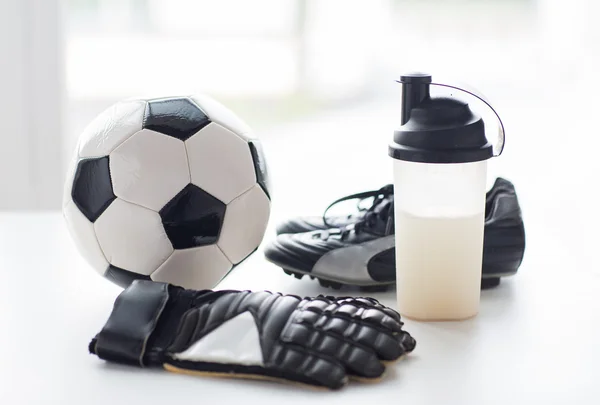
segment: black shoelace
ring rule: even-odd
[[[385,236],[392,233],[393,225],[393,202],[390,198],[393,194],[393,185],[389,184],[379,189],[350,195],[339,199],[330,204],[325,211],[323,215],[323,221],[326,226],[330,228],[335,227],[327,221],[327,213],[333,206],[342,202],[355,199],[359,200],[357,204],[358,211],[363,213],[362,218],[342,231],[342,239],[353,229],[355,233],[366,232],[379,236]],[[363,201],[373,197],[373,202],[369,208],[363,208],[361,205]],[[383,227],[383,231],[379,230]]]

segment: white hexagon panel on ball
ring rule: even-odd
[[[171,256],[155,272],[151,274],[151,279],[155,281],[166,282],[192,289],[205,289],[214,287],[228,272],[233,266],[216,244],[194,248],[190,248],[181,250],[175,250]]]
[[[237,264],[243,260],[259,246],[266,230],[270,212],[270,200],[260,186],[257,184],[248,191],[229,203],[227,207],[221,233],[217,244],[232,263]]]
[[[146,101],[140,100],[135,101],[122,101],[110,107],[95,118],[84,130],[80,137],[78,150],[80,158],[91,157],[99,157],[108,155],[119,145],[138,131],[142,129],[146,105]]]
[[[105,257],[103,252],[98,242],[93,224],[82,214],[73,201],[69,197],[69,201],[63,206],[63,212],[69,231],[76,246],[83,257],[97,272],[103,275],[109,264]]]
[[[224,127],[214,122],[209,124],[185,141],[189,162],[191,182],[226,204],[250,189],[256,182],[255,170],[248,142]]]
[[[127,201],[158,211],[172,198],[190,182],[189,167],[184,143],[179,139],[150,130],[145,129],[136,133],[112,151],[109,158],[111,178],[115,195]]]
[[[114,266],[136,273],[144,275],[149,275],[161,265],[173,253],[173,248],[165,232],[159,214],[149,209],[125,201],[117,198],[111,204],[96,221],[94,225],[99,244],[108,262]]]

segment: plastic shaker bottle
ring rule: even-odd
[[[394,159],[395,221],[397,290],[399,312],[406,317],[419,320],[460,320],[475,316],[479,309],[482,261],[487,160],[501,153],[504,142],[504,129],[498,116],[501,142],[496,155],[492,144],[487,140],[482,118],[470,109],[467,103],[453,97],[430,97],[430,85],[437,85],[458,89],[478,98],[491,107],[487,101],[477,94],[449,85],[432,83],[432,76],[425,74],[401,75],[402,91],[401,127],[395,131],[393,140],[389,147],[389,155]]]

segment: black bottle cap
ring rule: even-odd
[[[401,127],[394,132],[393,142],[389,145],[389,154],[392,158],[407,161],[430,163],[459,163],[481,161],[493,157],[493,147],[487,140],[483,121],[481,117],[470,109],[467,103],[454,98],[446,97],[431,97],[429,92],[432,81],[431,75],[420,73],[412,73],[401,76],[399,81],[402,85],[402,98]]]

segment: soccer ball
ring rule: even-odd
[[[148,279],[176,284],[187,288],[202,289],[212,288],[232,269],[257,249],[265,233],[270,211],[270,195],[267,168],[261,145],[244,122],[228,109],[206,95],[155,99],[126,100],[113,105],[90,123],[81,136],[67,175],[63,200],[63,213],[74,241],[85,259],[94,269],[118,285],[125,287],[135,279]]]

